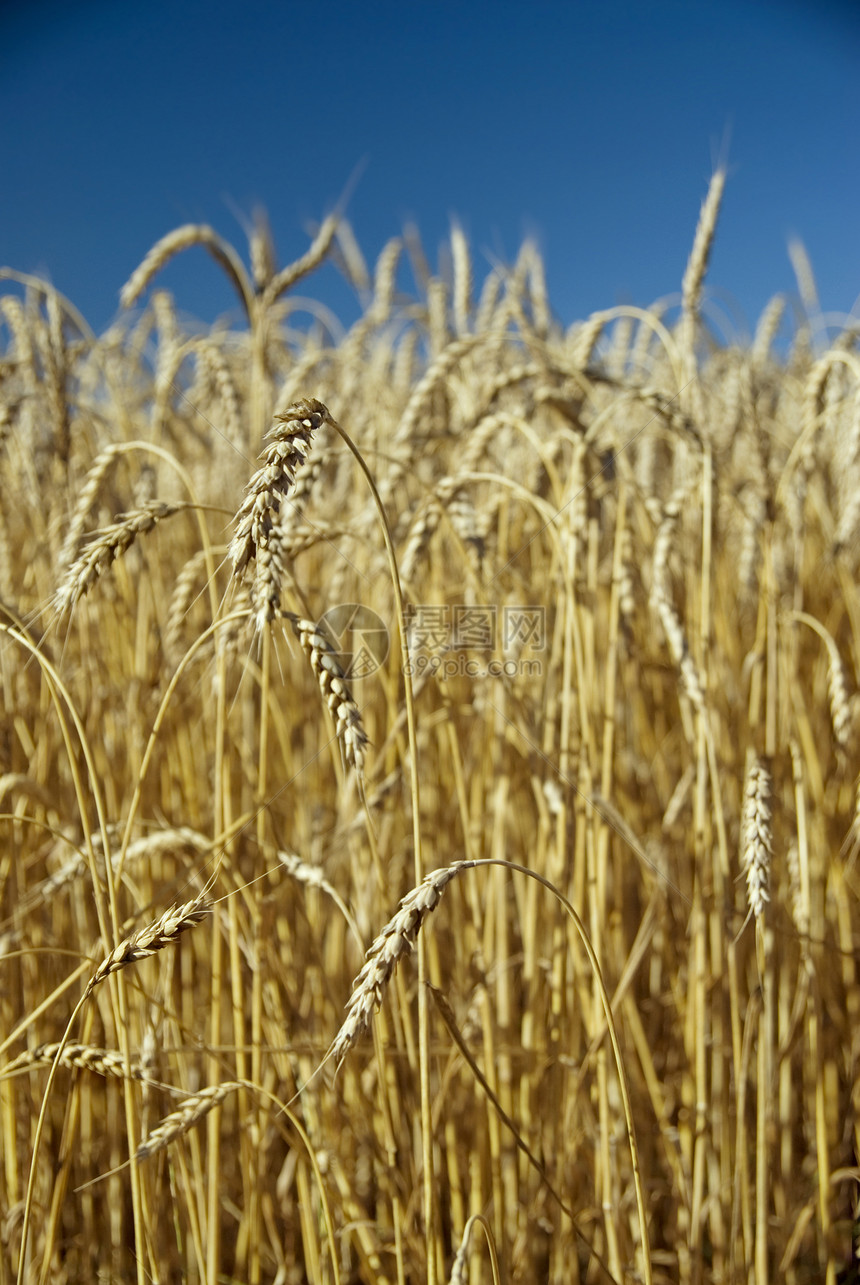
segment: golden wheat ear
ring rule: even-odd
[[[363,724],[361,712],[355,700],[334,647],[317,624],[289,613],[282,613],[290,622],[302,649],[308,657],[312,669],[317,678],[322,696],[335,722],[336,732],[348,765],[354,768],[358,777],[362,778],[364,773],[365,753],[369,740]]]
[[[172,907],[152,923],[146,926],[114,947],[98,967],[88,983],[87,995],[109,975],[154,954],[177,941],[181,934],[207,917],[211,910],[209,904],[194,900],[183,905]]]
[[[348,1014],[328,1053],[339,1067],[350,1048],[369,1025],[373,1014],[381,1005],[390,980],[400,960],[413,951],[413,945],[426,918],[438,907],[444,890],[460,871],[471,863],[461,861],[429,873],[420,884],[403,898],[397,912],[383,928],[367,952],[367,960],[355,981],[353,991],[348,1002]]]
[[[203,1119],[231,1093],[242,1087],[241,1082],[231,1081],[209,1086],[186,1098],[176,1110],[162,1119],[159,1123],[137,1147],[136,1160],[144,1160],[162,1150],[191,1129]]]
[[[744,791],[741,830],[742,841],[741,864],[746,877],[750,910],[757,919],[763,914],[769,898],[770,871],[772,855],[771,776],[763,762],[756,755],[751,755],[747,770]]]
[[[239,576],[267,543],[269,534],[276,524],[283,504],[294,484],[296,472],[305,462],[310,451],[315,432],[329,417],[329,412],[321,402],[312,399],[299,401],[277,415],[266,435],[267,445],[261,456],[263,463],[248,483],[243,501],[236,515],[236,530],[230,545],[229,554],[234,576]]]

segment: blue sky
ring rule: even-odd
[[[154,240],[184,221],[206,221],[244,250],[243,220],[257,204],[268,209],[282,262],[304,250],[309,226],[335,205],[358,165],[363,166],[346,208],[368,259],[410,219],[417,223],[432,261],[455,216],[469,235],[480,277],[495,259],[512,261],[525,234],[536,236],[546,257],[551,302],[564,324],[619,301],[644,304],[677,290],[714,160],[727,154],[729,179],[709,280],[713,299],[737,324],[751,326],[772,293],[795,289],[786,242],[799,235],[810,253],[824,309],[846,314],[860,294],[860,5],[795,0],[606,0],[602,3],[422,0],[304,3],[90,0],[0,0],[0,264],[47,275],[101,331],[118,312],[118,290]],[[196,249],[163,275],[181,311],[207,321],[235,309],[229,287],[207,255]],[[330,267],[307,285],[349,321],[356,307]]]

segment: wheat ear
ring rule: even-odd
[[[805,612],[792,612],[792,618],[805,624],[816,632],[825,644],[828,656],[828,685],[832,724],[835,738],[840,750],[845,751],[849,748],[853,735],[854,722],[846,670],[835,640],[823,624],[814,617]]]
[[[571,358],[574,367],[578,369],[585,369],[591,358],[592,351],[600,336],[606,324],[606,315],[602,310],[593,314],[572,333]]]
[[[366,262],[351,225],[348,220],[342,218],[337,227],[335,235],[336,242],[332,252],[332,258],[352,287],[361,294],[367,291],[370,285],[370,278]]]
[[[750,350],[754,367],[760,365],[768,359],[773,342],[785,312],[786,302],[784,295],[778,294],[772,297],[762,312],[758,321]]]
[[[87,995],[109,975],[154,954],[175,942],[184,931],[200,923],[210,912],[210,906],[198,899],[170,908],[156,920],[121,942],[110,952],[98,967],[88,983],[86,991]]]
[[[122,307],[126,308],[133,305],[152,279],[170,259],[183,250],[195,245],[202,245],[224,269],[231,280],[249,315],[252,310],[253,290],[246,271],[235,250],[210,227],[206,225],[185,224],[161,238],[150,250],[119,293]]]
[[[377,936],[367,953],[366,962],[355,981],[353,991],[348,1003],[348,1015],[329,1050],[339,1067],[352,1045],[368,1027],[374,1012],[381,1006],[387,986],[399,961],[412,951],[413,944],[427,916],[437,908],[446,887],[461,870],[470,866],[469,862],[457,862],[428,874],[418,887],[409,892],[401,901],[398,911]]]
[[[741,828],[742,849],[741,860],[746,877],[750,909],[757,919],[762,915],[769,897],[768,891],[772,849],[772,830],[770,800],[771,792],[771,775],[754,753],[749,760],[745,782]]]
[[[54,605],[57,612],[62,613],[73,608],[80,599],[90,590],[97,580],[119,557],[123,556],[139,536],[149,532],[161,521],[188,507],[186,502],[170,503],[151,501],[141,507],[130,511],[118,521],[97,532],[65,573],[55,595]]]
[[[335,721],[336,732],[348,764],[353,767],[359,777],[363,777],[365,753],[368,740],[359,708],[353,696],[332,644],[314,623],[285,612],[317,678],[323,698]]]
[[[653,559],[651,600],[662,624],[673,660],[679,670],[685,692],[695,708],[702,709],[704,705],[704,690],[700,674],[690,651],[682,620],[671,599],[668,566],[670,549],[677,532],[682,492],[676,492],[667,503],[655,541]]]
[[[208,1086],[197,1093],[186,1098],[178,1109],[165,1117],[139,1145],[136,1152],[136,1159],[140,1161],[149,1157],[168,1146],[171,1142],[185,1134],[230,1094],[243,1086],[241,1082],[229,1081],[218,1085]]]
[[[395,295],[396,275],[404,244],[400,238],[396,237],[389,240],[383,248],[377,260],[374,271],[373,300],[369,311],[375,324],[381,324],[387,321],[391,313]]]
[[[329,250],[338,227],[339,215],[331,214],[325,218],[307,251],[291,264],[284,268],[273,277],[266,287],[262,295],[264,308],[268,307],[302,278],[310,273],[322,262]]]
[[[229,548],[234,576],[238,576],[267,544],[269,535],[275,526],[283,503],[294,484],[297,470],[305,463],[316,431],[330,418],[327,408],[315,399],[302,399],[275,416],[273,424],[266,434],[267,445],[262,454],[263,465],[253,476],[247,486],[245,496],[236,516],[236,530]]]
[[[458,337],[468,333],[470,316],[472,309],[473,277],[471,257],[468,242],[461,226],[455,222],[451,230],[451,249],[453,268],[453,306],[455,327]]]
[[[113,463],[124,450],[123,443],[112,443],[103,449],[94,460],[85,478],[62,546],[58,558],[59,565],[64,568],[70,565],[78,554],[90,510],[94,503],[103,480]]]
[[[259,207],[253,211],[253,219],[249,234],[249,254],[253,283],[257,292],[261,293],[273,278],[276,270],[276,255],[274,241],[268,216],[265,210]]]
[[[77,1043],[64,1045],[56,1043],[43,1043],[31,1050],[26,1050],[0,1070],[0,1078],[5,1078],[41,1064],[52,1064],[59,1050],[59,1064],[66,1067],[88,1070],[106,1077],[127,1078],[128,1074],[124,1056],[117,1051]],[[130,1078],[141,1079],[143,1072],[140,1067],[132,1065]]]
[[[705,201],[702,206],[691,252],[682,281],[682,296],[684,313],[694,316],[698,313],[701,301],[702,285],[706,274],[725,184],[726,172],[721,167],[713,174]]]
[[[199,583],[207,565],[208,550],[204,548],[199,550],[187,560],[176,578],[167,613],[166,623],[163,632],[163,648],[166,655],[173,660],[180,652],[185,617],[195,598],[195,593],[199,588]]]

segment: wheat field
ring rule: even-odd
[[[566,329],[554,315],[536,245],[477,281],[470,246],[456,225],[434,272],[413,230],[387,244],[371,273],[344,218],[329,216],[301,257],[282,269],[262,217],[241,252],[203,225],[180,228],[156,244],[123,288],[120,319],[99,337],[53,287],[6,268],[0,298],[0,683],[0,1282],[359,1283],[846,1282],[858,1280],[860,1145],[860,892],[856,673],[860,662],[860,360],[855,326],[823,317],[803,249],[792,248],[797,289],[766,304],[751,340],[731,335],[704,290],[725,180],[717,171],[702,207],[681,289],[647,309],[614,306]],[[186,324],[157,276],[172,255],[206,252],[235,288],[241,324]],[[362,304],[348,329],[304,291],[324,259],[338,264]]]

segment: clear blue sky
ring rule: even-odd
[[[0,0],[0,264],[46,274],[101,331],[117,312],[119,288],[156,238],[185,221],[205,221],[245,249],[240,219],[260,203],[268,209],[282,261],[305,249],[307,227],[333,207],[359,162],[366,162],[347,209],[368,260],[410,219],[417,221],[432,260],[455,215],[469,235],[481,276],[493,256],[511,261],[525,233],[536,235],[545,255],[552,303],[564,323],[618,302],[647,303],[678,288],[712,165],[726,146],[730,177],[708,284],[719,304],[739,309],[749,326],[773,292],[795,288],[786,245],[793,234],[807,244],[824,309],[849,312],[860,292],[860,5],[794,0],[597,0],[365,1],[81,0]],[[234,307],[228,284],[208,256],[195,249],[163,277],[182,311],[208,321]],[[350,300],[328,268],[310,286],[346,315]]]

